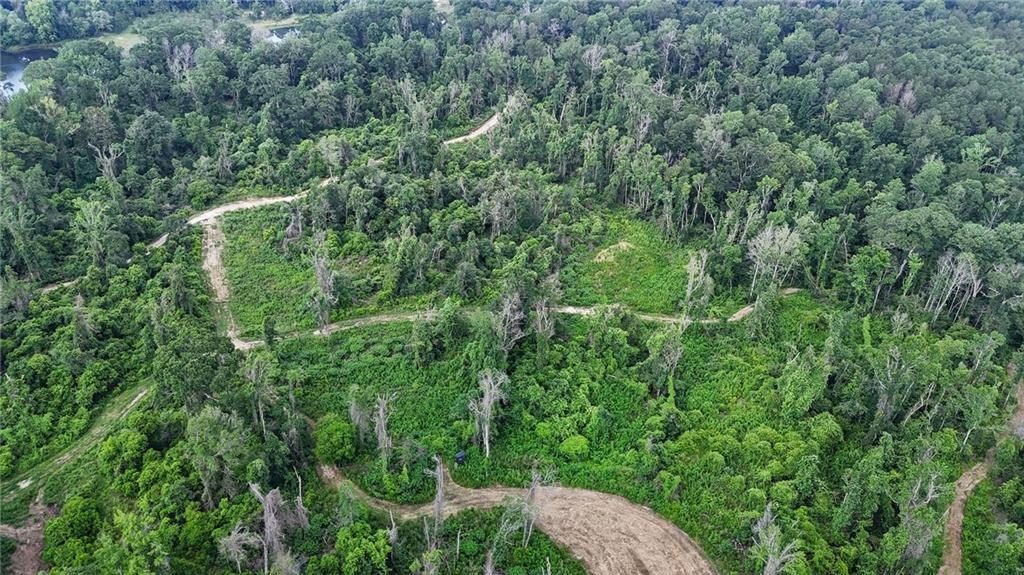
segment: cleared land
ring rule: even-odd
[[[635,504],[619,496],[588,490],[555,486],[539,487],[535,502],[538,510],[537,527],[583,562],[590,575],[615,575],[634,573],[685,575],[712,574],[717,572],[694,541],[684,532],[646,507]],[[448,477],[445,482],[445,516],[465,510],[497,507],[511,499],[524,497],[527,490],[501,487],[470,489],[457,485]],[[371,497],[352,485],[350,489],[357,499],[376,509],[389,512],[406,521],[432,516],[433,504],[413,505],[398,505]],[[320,465],[318,471],[324,482],[340,487],[342,477],[336,468]]]

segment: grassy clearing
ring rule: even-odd
[[[565,290],[565,304],[586,305],[620,303],[639,311],[659,313],[675,313],[686,284],[686,270],[690,251],[666,239],[653,224],[633,220],[621,215],[614,215],[607,219],[607,227],[597,232],[602,241],[595,247],[578,251],[562,273]]]
[[[227,241],[224,260],[231,297],[229,308],[240,328],[242,338],[261,337],[265,317],[274,317],[276,331],[280,334],[310,331],[316,327],[314,315],[308,304],[310,294],[317,287],[305,240],[289,244],[284,241],[284,231],[290,219],[288,206],[269,206],[264,208],[229,213],[223,217],[223,228]],[[431,306],[433,298],[431,294],[386,298],[381,291],[385,278],[385,257],[380,246],[359,233],[331,234],[327,238],[328,249],[338,276],[336,283],[339,301],[331,316],[332,322],[389,311],[425,309]]]
[[[283,232],[288,223],[288,207],[272,206],[265,208],[230,213],[223,216],[223,228],[227,241],[224,253],[224,261],[231,297],[229,308],[241,328],[242,337],[256,337],[261,335],[264,318],[273,316],[278,332],[286,333],[314,328],[314,318],[307,305],[308,295],[316,284],[312,268],[298,250],[282,250]]]
[[[293,26],[297,25],[299,22],[299,18],[295,16],[290,16],[292,17],[281,19],[258,19],[254,20],[249,23],[250,27],[255,30],[264,31],[268,31],[279,28]]]
[[[124,31],[115,33],[113,32],[100,35],[98,39],[105,42],[112,42],[122,50],[122,52],[127,53],[133,47],[145,41],[146,37],[140,34],[126,30]]]

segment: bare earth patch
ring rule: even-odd
[[[601,263],[613,262],[618,254],[630,251],[636,247],[634,245],[626,241],[621,241],[604,249],[597,253],[593,259],[594,262]]]
[[[536,500],[539,511],[537,526],[553,540],[567,549],[584,564],[590,575],[653,574],[689,575],[716,574],[714,567],[691,538],[676,526],[647,508],[615,495],[581,489],[545,485],[538,490]],[[491,508],[502,505],[509,498],[524,497],[526,490],[502,487],[471,489],[457,485],[448,477],[445,482],[445,516],[469,509]],[[400,505],[376,499],[349,485],[355,498],[374,508],[389,512],[406,521],[428,516],[433,512],[432,504],[414,505]],[[318,465],[318,471],[325,483],[334,486],[342,485],[342,474],[334,466]]]
[[[45,568],[42,559],[42,552],[44,545],[44,528],[47,520],[56,515],[57,510],[45,505],[42,501],[42,490],[29,508],[29,517],[24,526],[16,527],[0,524],[0,535],[15,541],[17,545],[11,557],[11,575],[34,575]]]

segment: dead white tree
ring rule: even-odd
[[[687,268],[687,283],[683,303],[683,317],[687,320],[699,315],[703,316],[714,290],[714,281],[707,272],[709,253],[706,249],[702,249],[691,255]]]
[[[349,418],[352,424],[356,429],[357,433],[357,437],[360,444],[365,444],[369,431],[369,423],[371,418],[355,398],[354,393],[350,391],[350,397],[348,409]]]
[[[261,356],[253,354],[247,362],[242,373],[251,385],[254,417],[261,427],[264,438],[268,437],[265,416],[266,404],[276,402],[278,396],[269,379],[267,361]]]
[[[295,507],[292,516],[292,523],[304,529],[309,528],[308,510],[304,504],[302,479],[299,473],[293,469],[293,471],[297,479],[298,485],[298,494],[295,501]]]
[[[496,405],[506,397],[502,388],[508,383],[508,376],[496,370],[488,369],[479,374],[479,385],[481,392],[481,397],[470,401],[469,408],[475,417],[475,424],[477,435],[483,443],[485,458],[489,458],[491,431]]]
[[[530,486],[524,499],[523,510],[524,519],[523,526],[523,531],[522,546],[527,547],[533,532],[536,520],[539,514],[539,507],[536,502],[537,494],[542,483],[543,478],[540,472],[535,469],[532,473]]]
[[[435,495],[432,506],[433,523],[431,535],[427,542],[433,540],[435,543],[440,534],[443,523],[444,517],[445,494],[444,487],[445,473],[442,461],[440,457],[436,455],[433,457],[436,467],[432,470],[425,470],[425,473],[435,479]]]
[[[584,51],[582,55],[582,60],[589,69],[592,74],[600,68],[606,50],[604,46],[597,44],[593,44]]]
[[[326,246],[326,232],[322,230],[317,230],[314,235],[311,253],[311,259],[317,283],[317,290],[313,293],[310,303],[314,310],[320,330],[324,330],[330,322],[330,313],[338,299],[335,290],[335,283],[336,275],[330,264]]]
[[[389,462],[392,449],[393,449],[393,442],[388,430],[388,423],[390,404],[393,400],[394,396],[389,394],[377,396],[375,414],[373,418],[375,435],[377,440],[378,449],[385,464]]]
[[[920,560],[927,550],[935,532],[934,526],[922,516],[922,511],[940,496],[939,477],[937,473],[930,473],[926,483],[924,477],[919,477],[909,491],[906,500],[900,503],[900,509],[901,523],[907,534],[907,542],[903,554],[906,559]]]
[[[239,522],[228,535],[223,537],[218,540],[218,550],[221,556],[227,560],[235,564],[237,572],[241,573],[242,562],[247,561],[250,550],[256,547],[260,544],[260,537],[251,532]]]
[[[164,38],[162,43],[167,67],[176,82],[183,80],[187,71],[195,67],[195,61],[194,57],[195,51],[190,43],[186,43],[176,46],[172,45],[168,38]]]
[[[494,565],[493,551],[489,550],[486,554],[485,559],[485,563],[483,569],[483,575],[498,575]]]
[[[534,302],[533,311],[534,311],[532,325],[536,336],[540,342],[547,342],[553,336],[555,327],[555,320],[553,310],[547,297],[541,297]]]
[[[116,182],[117,174],[117,160],[124,154],[120,144],[106,144],[99,147],[90,142],[87,144],[94,152],[97,165],[100,169],[103,177],[112,182]]]
[[[270,557],[276,558],[284,549],[284,537],[283,526],[278,516],[282,507],[282,499],[279,489],[275,488],[264,495],[257,484],[251,482],[249,486],[251,491],[260,503],[263,511],[263,535],[260,539],[263,551],[263,571],[265,575],[270,572]]]
[[[981,293],[983,286],[983,275],[977,262],[972,254],[966,253],[953,254],[948,252],[940,258],[937,269],[933,276],[927,300],[925,306],[926,310],[933,312],[935,320],[945,311],[952,315],[955,321],[971,301]]]
[[[523,306],[522,296],[518,290],[511,290],[502,296],[499,309],[492,319],[492,325],[499,346],[505,359],[518,341],[526,336],[524,328],[526,318]]]
[[[786,224],[779,226],[769,226],[763,230],[748,243],[748,256],[754,266],[750,293],[753,294],[760,281],[766,285],[781,284],[785,281],[792,268],[798,264],[803,256],[806,246],[798,231],[790,229]]]
[[[797,558],[797,544],[796,540],[783,546],[781,530],[775,523],[775,515],[772,510],[772,504],[769,502],[762,516],[753,526],[754,542],[751,552],[754,557],[763,563],[762,575],[779,575],[788,564]]]

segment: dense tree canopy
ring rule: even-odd
[[[995,449],[992,475],[966,509],[965,572],[987,573],[1022,561],[1020,444],[1000,431],[1013,404],[1024,324],[1024,3],[912,1],[887,3],[545,2],[153,2],[0,2],[3,46],[59,42],[56,56],[26,67],[27,88],[0,101],[0,423],[0,480],[42,479],[2,502],[24,509],[38,490],[62,511],[47,524],[45,558],[56,573],[121,571],[135,573],[377,573],[580,572],[581,565],[542,534],[531,540],[530,501],[507,502],[506,509],[401,525],[346,490],[343,474],[372,496],[405,503],[429,501],[444,479],[432,456],[440,455],[459,484],[536,486],[541,479],[616,494],[650,507],[689,533],[723,573],[926,573],[939,566],[943,515],[962,467]],[[231,201],[281,196],[275,205],[187,223],[188,217]],[[146,38],[126,51],[92,36],[131,24]],[[296,30],[270,35],[264,20],[287,17]],[[482,124],[478,138],[451,142]]]

